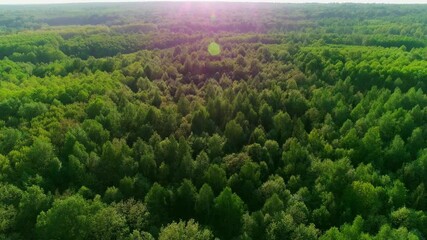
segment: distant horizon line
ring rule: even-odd
[[[206,0],[208,1],[202,0],[146,0],[102,0],[62,0],[51,0],[45,1],[47,0],[32,2],[16,0],[12,2],[0,2],[0,5],[15,6],[45,5],[55,5],[78,4],[91,4],[98,3],[96,4],[117,3],[127,4],[130,3],[151,3],[168,2],[172,3],[183,2],[206,3],[213,2],[236,3],[267,3],[290,4],[368,4],[378,4],[401,5],[427,5],[426,0],[405,1],[399,0],[381,0],[377,1],[373,0],[354,1],[342,0],[333,1],[325,0],[311,0],[306,1],[290,0]]]

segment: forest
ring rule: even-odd
[[[215,240],[315,240],[410,240],[427,239],[427,94],[427,5],[238,3],[200,2],[95,3],[87,4],[0,6],[0,240],[11,240],[110,240]]]

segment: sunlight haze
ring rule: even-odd
[[[349,3],[376,3],[399,4],[427,4],[427,0],[245,0],[220,0],[218,1],[231,2],[267,2],[290,3]],[[134,0],[7,0],[3,1],[0,1],[0,4],[46,4],[69,3],[73,3],[106,2],[146,2],[148,1]],[[193,0],[196,2],[202,2],[205,0]],[[182,1],[180,0],[170,0],[173,1]],[[153,0],[156,1],[162,1],[160,0]]]

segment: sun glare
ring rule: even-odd
[[[219,55],[221,53],[221,49],[219,44],[215,42],[211,42],[208,47],[208,51],[210,55],[215,56]]]

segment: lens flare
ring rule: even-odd
[[[208,51],[210,55],[215,56],[219,55],[221,53],[221,49],[219,44],[215,42],[211,42],[208,47]]]
[[[216,16],[215,12],[212,12],[210,16],[210,20],[212,23],[216,22],[217,17]]]

